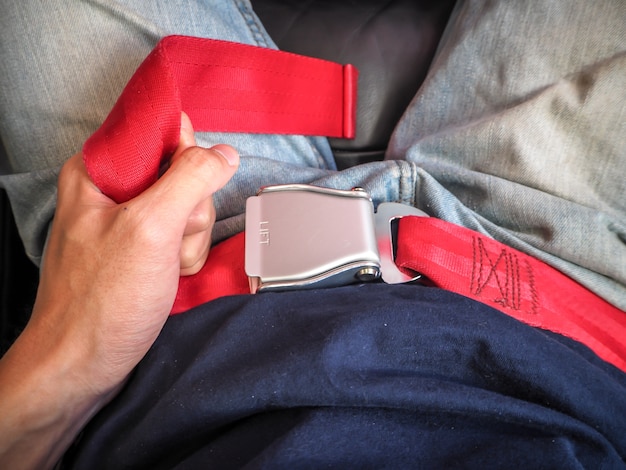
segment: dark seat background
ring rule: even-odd
[[[19,236],[8,198],[4,190],[0,190],[0,329],[0,355],[5,352],[22,330],[29,318],[35,298],[38,281],[38,269],[26,256],[23,245]],[[0,145],[0,168],[4,171],[4,163],[7,159],[2,145]]]
[[[356,139],[330,139],[337,164],[340,169],[358,164],[382,159],[393,129],[424,79],[456,0],[309,0],[252,0],[253,7],[272,38],[280,49],[342,63],[351,63],[360,70],[359,82]]]
[[[357,134],[354,140],[330,139],[338,167],[342,169],[361,163],[382,159],[394,127],[424,79],[454,4],[456,0],[252,0],[253,6],[270,35],[282,50],[344,63],[352,63],[360,70],[357,118]],[[0,189],[0,355],[4,352],[26,324],[35,298],[38,281],[38,270],[27,258],[18,234],[6,193]],[[0,171],[7,171],[5,150],[0,144]]]

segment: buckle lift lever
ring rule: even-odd
[[[376,280],[382,277],[383,281],[391,284],[409,282],[418,279],[419,275],[412,277],[401,272],[394,263],[391,221],[404,216],[428,216],[423,212],[410,206],[396,203],[381,203],[376,214],[369,194],[361,189],[345,191],[295,184],[264,187],[255,197],[248,198],[246,206],[245,269],[249,279],[251,293],[337,286]]]

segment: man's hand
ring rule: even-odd
[[[200,270],[208,256],[211,231],[215,218],[212,197],[235,173],[239,161],[236,151],[225,144],[209,149],[195,147],[192,126],[183,114],[180,144],[166,172],[154,185],[133,200],[118,205],[99,191],[88,177],[81,154],[74,155],[64,166],[59,178],[58,205],[43,262],[40,286],[31,320],[23,333],[0,363],[0,412],[3,418],[0,428],[0,462],[6,467],[52,465],[84,424],[114,395],[157,337],[173,305],[180,275],[192,274]]]

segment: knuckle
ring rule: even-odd
[[[160,219],[147,211],[137,211],[131,205],[121,207],[118,213],[118,219],[116,223],[117,230],[121,231],[120,238],[124,238],[132,242],[132,245],[136,246],[147,252],[151,252],[164,250],[170,242],[170,235],[168,231],[164,229],[163,225]]]
[[[224,173],[226,165],[221,156],[216,152],[209,149],[198,147],[192,147],[186,151],[185,158],[188,164],[192,167],[194,176],[202,180],[203,183],[210,187],[214,187]]]
[[[187,226],[187,233],[193,233],[203,231],[211,229],[215,221],[215,211],[212,204],[209,207],[203,208],[200,210],[196,210],[190,215]]]

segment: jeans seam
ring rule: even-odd
[[[398,179],[399,183],[398,188],[398,198],[400,203],[407,204],[417,208],[415,197],[416,193],[415,189],[416,175],[416,164],[406,161],[395,160],[397,161],[394,161],[398,175]]]
[[[273,47],[269,42],[263,26],[259,22],[250,5],[247,1],[239,0],[236,1],[236,5],[251,33],[252,33],[253,39],[258,46],[267,47]]]

